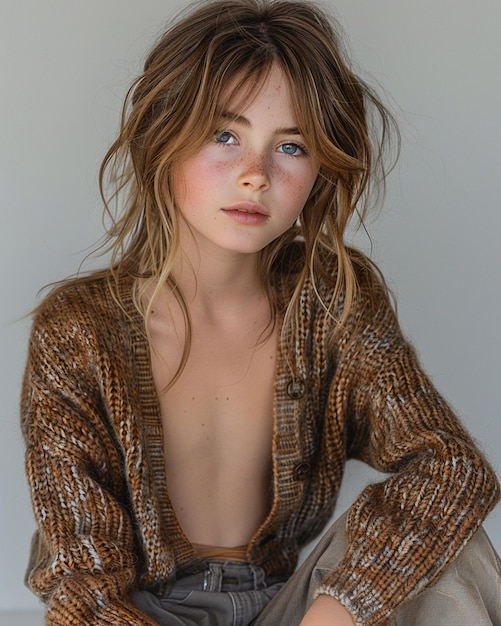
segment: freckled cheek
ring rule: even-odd
[[[200,170],[201,175],[205,181],[214,186],[218,187],[228,179],[229,179],[236,164],[228,159],[214,159],[212,160],[208,160]]]
[[[178,192],[178,200],[203,200],[207,201],[214,191],[220,191],[221,187],[229,173],[228,164],[221,160],[209,160],[205,159],[202,163],[195,161],[185,165],[182,170],[178,179],[180,184],[176,185]]]
[[[293,201],[304,204],[308,198],[313,186],[316,177],[310,171],[285,169],[275,165],[271,168],[274,176],[274,180],[287,191]]]

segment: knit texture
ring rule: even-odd
[[[384,482],[368,486],[351,507],[347,522],[348,550],[317,592],[336,596],[352,613],[360,625],[386,624],[391,612],[435,580],[468,541],[499,498],[499,487],[493,472],[451,410],[419,366],[414,350],[402,336],[397,319],[377,278],[369,274],[362,295],[342,329],[333,337],[334,323],[321,305],[310,282],[303,289],[293,377],[286,356],[287,336],[279,343],[274,394],[273,471],[273,500],[268,515],[248,545],[247,558],[271,575],[292,574],[300,547],[317,536],[332,515],[347,458],[356,458],[389,475]],[[38,527],[26,581],[47,604],[47,625],[152,624],[130,601],[132,590],[198,570],[204,566],[178,524],[167,494],[159,405],[152,377],[149,348],[141,318],[131,300],[131,279],[124,279],[120,286],[124,308],[118,307],[103,276],[86,283],[72,284],[46,299],[35,315],[22,394],[22,424],[26,445],[26,467]]]

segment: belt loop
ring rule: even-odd
[[[253,578],[253,586],[254,590],[258,590],[259,588],[257,578],[257,572],[255,567],[251,564],[249,564],[249,566],[251,570]]]
[[[203,577],[204,575],[203,582],[203,591],[208,591],[210,590],[212,575],[212,571],[209,565],[209,568],[203,572]]]
[[[217,592],[221,592],[221,584],[223,573],[223,567],[221,563],[213,562],[209,562],[207,570],[204,572],[204,576],[203,587],[205,591]]]
[[[256,582],[256,590],[261,590],[266,589],[267,586],[266,575],[263,568],[260,566],[253,566],[254,574],[255,578],[257,579]]]

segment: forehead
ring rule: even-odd
[[[282,108],[284,115],[292,115],[293,106],[289,82],[284,72],[277,64],[273,64],[266,72],[250,77],[240,75],[234,78],[223,92],[218,102],[218,114],[225,117],[245,115],[245,112],[256,107],[269,108],[270,114],[278,106]]]

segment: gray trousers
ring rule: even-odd
[[[305,561],[287,582],[267,579],[262,569],[249,564],[225,561],[208,562],[207,571],[180,579],[170,586],[162,597],[149,590],[136,591],[133,598],[137,606],[163,626],[298,626],[307,609],[311,605],[314,592],[327,573],[343,556],[346,546],[345,526],[346,516],[342,517],[331,526]],[[501,626],[501,561],[482,528],[433,586],[426,589],[398,610],[389,622],[387,626]]]

